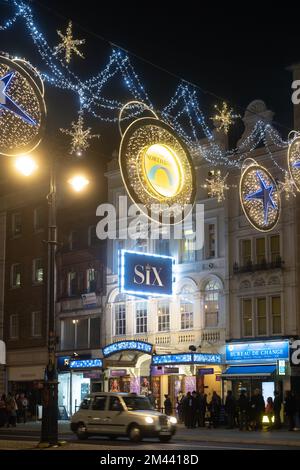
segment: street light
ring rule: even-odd
[[[75,192],[80,192],[85,189],[88,184],[89,184],[89,180],[83,175],[75,175],[75,176],[68,180],[68,182],[72,187]]]
[[[22,155],[17,157],[14,163],[15,167],[19,173],[26,177],[31,176],[38,167],[34,159],[29,155]]]

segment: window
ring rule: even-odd
[[[252,324],[252,300],[250,299],[242,299],[242,336],[247,337],[247,336],[251,336],[253,335]]]
[[[93,246],[97,244],[99,241],[99,240],[96,233],[96,226],[90,226],[88,230],[88,244],[89,246]]]
[[[40,337],[42,334],[42,319],[40,310],[35,312],[32,312],[31,319],[31,333],[32,337]]]
[[[78,276],[76,272],[69,272],[68,275],[68,284],[69,296],[73,296],[78,295]]]
[[[250,264],[252,260],[251,247],[251,240],[247,239],[248,240],[241,240],[240,245],[241,253],[240,260],[241,266],[246,266]]]
[[[17,339],[19,335],[19,318],[18,314],[11,314],[9,320],[10,320],[9,327],[9,338],[12,339]]]
[[[17,263],[15,264],[13,264],[11,268],[11,286],[14,287],[21,287],[21,264]]]
[[[204,298],[205,320],[205,327],[217,327],[218,325],[219,298],[219,285],[216,281],[212,280],[207,283],[205,287]]]
[[[195,261],[196,250],[195,249],[195,239],[188,238],[184,238],[181,242],[181,261],[182,263]],[[186,237],[187,236],[191,236],[189,232],[185,232]]]
[[[118,397],[112,396],[109,399],[109,410],[112,411],[123,411],[123,407]]]
[[[169,306],[169,302],[167,301],[159,301],[158,304],[158,331],[169,331],[170,329],[170,323]]]
[[[42,259],[37,259],[33,260],[33,282],[36,283],[42,283],[44,274],[43,261]]]
[[[208,258],[214,258],[216,254],[215,251],[215,224],[209,224],[208,227]]]
[[[281,334],[282,332],[281,317],[281,300],[280,296],[276,296],[271,298],[271,307],[272,327],[272,334]]]
[[[87,318],[80,318],[66,319],[62,320],[61,325],[61,335],[62,341],[61,346],[62,350],[71,350],[93,348],[100,348],[100,317],[89,317]]]
[[[258,264],[262,264],[266,261],[265,242],[265,238],[257,238],[256,241],[256,263]]]
[[[79,349],[85,349],[89,347],[89,343],[88,334],[89,324],[88,326],[89,319],[87,318],[82,318],[77,320],[76,327],[76,347]]]
[[[142,333],[146,333],[147,331],[147,302],[137,302],[136,305],[136,332],[137,334]]]
[[[73,231],[70,233],[69,242],[69,246],[70,250],[78,250],[79,248],[79,235],[77,231]]]
[[[94,268],[89,268],[87,271],[87,291],[90,292],[96,292],[97,283],[96,278],[96,272]]]
[[[12,236],[14,237],[18,236],[22,234],[22,218],[21,213],[16,213],[12,214]]]
[[[105,410],[106,400],[106,396],[96,396],[93,401],[92,405],[92,409],[94,410],[103,411]]]
[[[76,348],[75,337],[75,333],[76,321],[75,321],[71,319],[67,319],[62,322],[62,343],[61,345],[63,350],[67,350]]]
[[[181,324],[181,328],[182,330],[186,329],[190,329],[193,328],[193,306],[192,302],[188,301],[188,299],[182,299],[180,303]]]
[[[44,209],[43,207],[39,207],[34,209],[34,230],[37,231],[43,230],[45,223],[45,214]]]
[[[93,317],[95,318],[90,318],[90,348],[99,348],[100,346],[100,317]]]
[[[117,296],[116,301],[114,305],[114,311],[115,331],[115,335],[125,335],[126,333],[126,308],[125,297],[120,295],[121,296]]]
[[[156,253],[162,255],[168,256],[169,254],[169,240],[165,239],[157,239],[155,245],[156,249]],[[147,240],[146,241],[147,243]]]
[[[271,262],[274,263],[278,262],[279,259],[280,261],[280,236],[278,235],[274,235],[270,237],[270,248]]]
[[[135,243],[135,247],[137,251],[142,252],[147,252],[148,244],[148,240],[146,239],[137,239]]]
[[[260,335],[266,335],[267,333],[267,326],[266,305],[266,298],[258,298],[257,301],[257,334]]]

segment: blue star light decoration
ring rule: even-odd
[[[268,215],[269,207],[276,209],[278,208],[276,202],[272,199],[272,195],[274,188],[272,184],[268,185],[266,183],[261,175],[259,171],[257,171],[256,174],[259,180],[260,188],[256,191],[245,196],[245,200],[249,201],[257,199],[261,201],[263,205],[264,219],[264,223],[268,225]]]
[[[16,72],[10,72],[3,76],[0,80],[0,111],[4,109],[10,111],[16,115],[24,121],[33,126],[37,126],[37,122],[32,118],[23,110],[8,96],[6,92]]]

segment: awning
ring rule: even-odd
[[[276,371],[276,365],[272,364],[274,365],[262,365],[240,366],[232,366],[228,367],[226,371],[222,374],[222,377],[227,378],[234,377],[257,376],[269,376],[275,373]]]

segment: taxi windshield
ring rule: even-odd
[[[154,409],[149,400],[147,397],[123,397],[125,403],[128,410],[128,411],[139,410],[152,410]]]

